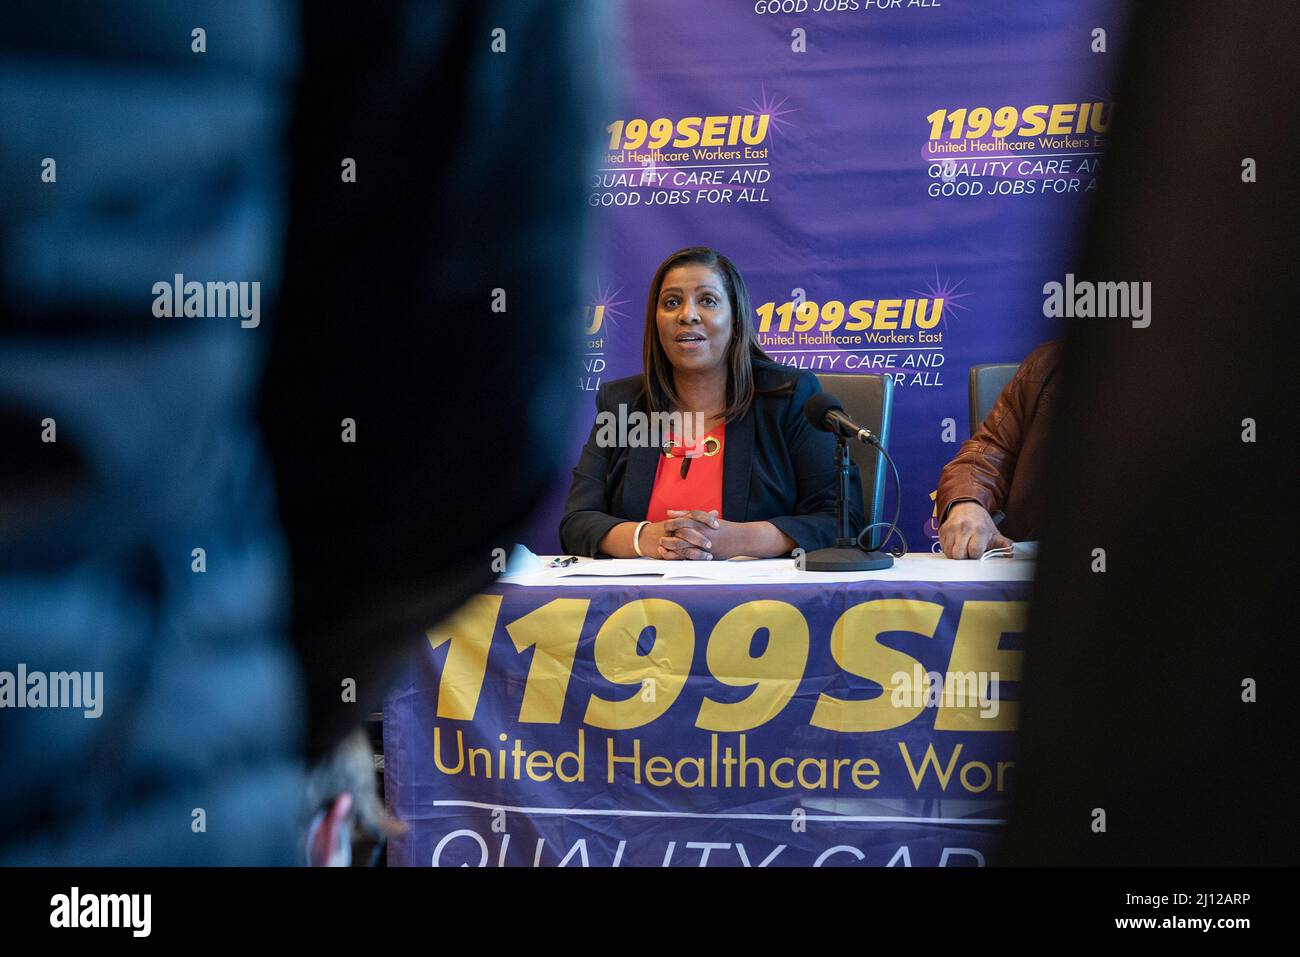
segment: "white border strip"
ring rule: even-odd
[[[700,819],[734,819],[791,821],[791,814],[730,813],[677,812],[613,809],[522,807],[471,801],[447,800],[433,800],[433,806],[453,806],[531,814],[552,814],[578,816],[652,817]],[[881,816],[817,815],[807,813],[803,820],[834,822],[861,822],[915,824],[972,825],[1003,825],[1004,819],[895,817]]]

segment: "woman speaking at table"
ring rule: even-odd
[[[813,429],[803,417],[803,404],[820,387],[813,373],[787,368],[769,359],[755,342],[749,293],[732,261],[707,247],[691,247],[672,254],[659,266],[650,284],[643,343],[644,374],[602,384],[596,395],[597,421],[577,463],[560,528],[562,546],[569,554],[689,560],[776,556],[833,545],[837,539],[835,441],[831,433]],[[628,429],[613,441],[611,423],[644,421],[667,412],[681,433],[657,437],[653,429]],[[856,529],[862,526],[861,485],[854,465],[850,485],[850,517]]]

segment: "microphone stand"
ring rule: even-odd
[[[851,469],[851,459],[847,440],[837,432],[836,458],[838,471],[837,510],[838,538],[835,546],[818,549],[805,554],[804,570],[824,572],[841,572],[889,569],[894,563],[893,556],[885,552],[873,551],[867,552],[858,547],[857,539],[849,523],[848,507]]]

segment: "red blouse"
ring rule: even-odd
[[[715,510],[722,517],[722,501],[725,428],[724,424],[707,434],[694,448],[683,451],[681,447],[673,448],[673,457],[661,454],[646,516],[651,523],[667,520],[667,510],[699,509],[705,511]]]

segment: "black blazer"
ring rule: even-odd
[[[724,450],[722,517],[729,521],[769,521],[807,551],[836,544],[838,534],[836,522],[837,470],[833,435],[810,427],[801,411],[807,398],[822,389],[815,375],[763,360],[754,360],[756,394],[750,410],[739,420],[727,423]],[[569,554],[595,556],[602,538],[618,523],[645,520],[661,450],[657,448],[601,448],[597,443],[595,423],[577,463],[560,527],[561,546]],[[615,413],[624,403],[628,411],[647,411],[643,375],[602,383],[596,394],[597,411]],[[857,465],[851,467],[849,519],[855,533],[864,526],[861,486]]]

